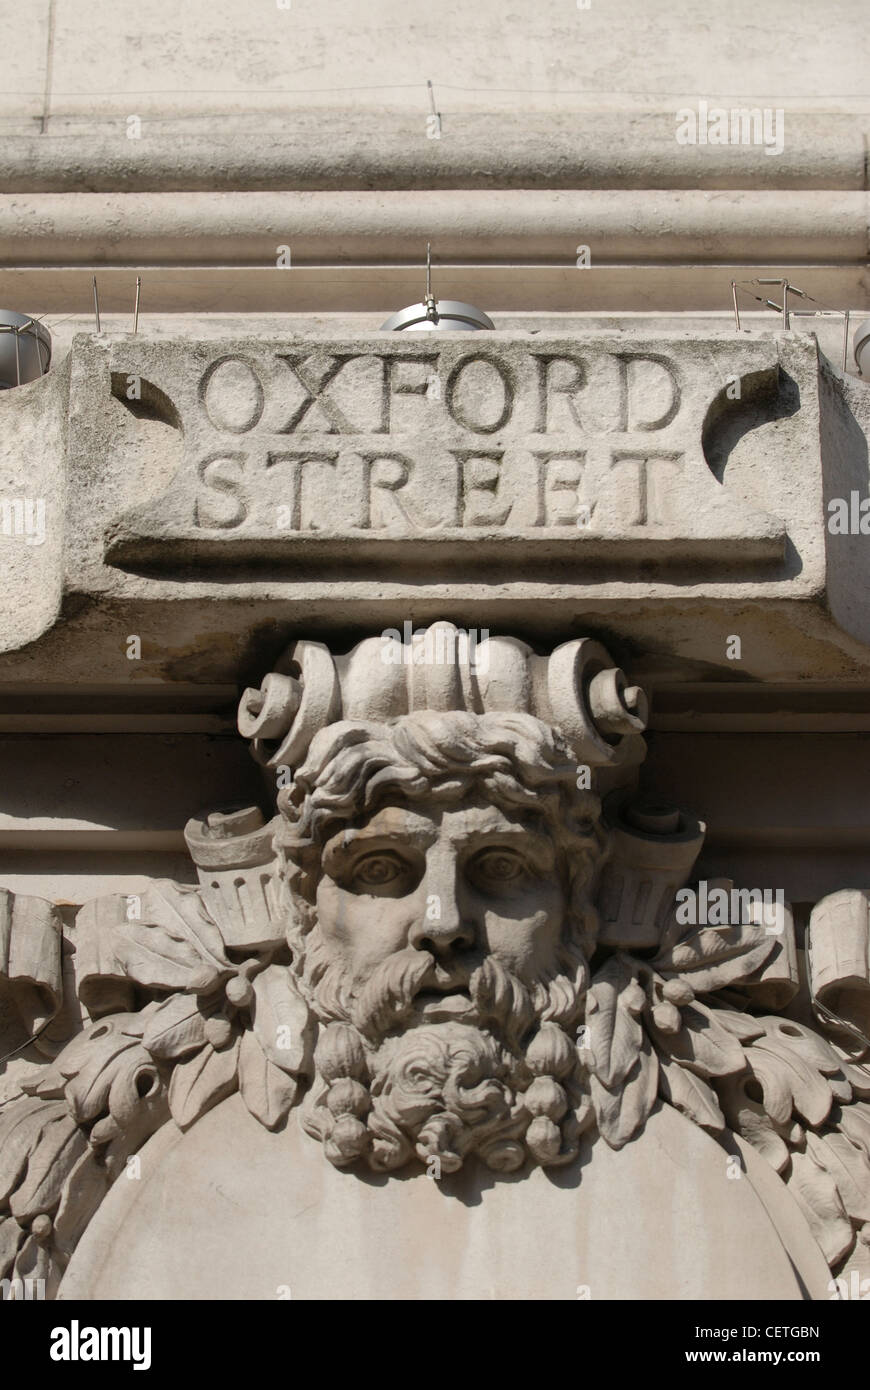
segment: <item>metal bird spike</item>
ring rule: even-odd
[[[426,292],[424,300],[428,319],[437,320],[437,302],[433,296],[431,286],[431,243],[427,242],[426,269]]]
[[[738,302],[737,297],[737,288],[736,283],[733,279],[731,282],[731,288],[736,331],[741,332],[741,327]]]

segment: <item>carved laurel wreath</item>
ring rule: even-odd
[[[171,1118],[183,1131],[237,1089],[252,1116],[272,1131],[283,1124],[310,1065],[312,1046],[308,1012],[292,983],[284,948],[250,953],[230,952],[196,890],[159,880],[143,895],[140,921],[116,920],[101,949],[99,981],[133,990],[137,1007],[128,1011],[90,1009],[93,1021],[0,1109],[0,1278],[45,1280],[46,1297],[53,1297],[77,1242],[112,1184],[148,1138]],[[714,1136],[741,1135],[779,1173],[796,1200],[833,1271],[843,1268],[859,1240],[870,1244],[870,1069],[812,1029],[775,1015],[758,1017],[741,1010],[739,988],[764,963],[775,942],[756,926],[687,929],[672,920],[652,961],[616,951],[593,976],[586,1002],[586,1022],[578,1037],[578,1058],[599,1136],[618,1149],[638,1135],[657,1101],[670,1105]]]

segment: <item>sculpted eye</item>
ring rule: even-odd
[[[524,877],[527,871],[525,862],[521,856],[508,849],[494,849],[482,852],[475,857],[471,866],[475,875],[492,882],[509,882]]]
[[[353,877],[355,881],[366,887],[378,888],[394,883],[407,871],[408,867],[397,855],[378,853],[365,856],[354,866]]]

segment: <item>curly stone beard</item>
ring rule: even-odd
[[[593,1117],[574,1045],[589,977],[587,959],[598,925],[588,895],[593,869],[602,852],[597,798],[575,788],[575,767],[568,750],[550,727],[528,715],[422,714],[406,716],[391,726],[343,722],[318,734],[292,788],[278,799],[288,825],[279,836],[294,912],[288,935],[297,985],[318,1024],[313,1086],[303,1102],[302,1123],[337,1167],[362,1159],[377,1171],[395,1170],[415,1157],[450,1173],[475,1153],[492,1169],[511,1172],[530,1159],[544,1166],[569,1162],[578,1152],[580,1134]],[[357,991],[344,962],[328,956],[314,910],[321,846],[336,827],[372,810],[398,791],[404,799],[455,802],[480,789],[497,805],[530,811],[543,820],[558,847],[567,903],[561,942],[549,975],[525,981],[489,954],[469,977],[467,996],[452,994],[423,1008],[416,998],[436,962],[430,952],[411,947],[391,955]]]
[[[303,1128],[323,1143],[327,1157],[338,1167],[363,1158],[378,1171],[394,1170],[414,1158],[438,1161],[436,1172],[454,1172],[470,1154],[478,1154],[488,1167],[505,1172],[521,1167],[528,1156],[543,1165],[567,1162],[577,1154],[577,1139],[591,1113],[580,1080],[572,1030],[552,1020],[554,997],[573,1019],[580,1019],[587,975],[585,958],[579,957],[573,982],[561,974],[549,985],[539,982],[530,989],[491,955],[470,977],[467,1002],[457,995],[445,997],[443,1014],[455,1003],[465,1008],[460,1017],[431,1023],[422,1017],[414,998],[435,961],[431,953],[409,948],[384,961],[355,1000],[340,963],[304,972],[299,981],[320,1024],[314,1059],[315,1082],[303,1105]],[[527,1048],[520,1040],[538,1025]]]

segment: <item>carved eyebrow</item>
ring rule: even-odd
[[[371,847],[377,845],[381,845],[386,848],[397,843],[416,848],[427,847],[436,839],[435,827],[414,830],[410,828],[391,830],[365,826],[359,828],[347,827],[340,838],[337,835],[329,848],[329,853],[339,853],[349,851],[359,846]]]
[[[549,837],[543,832],[530,825],[508,822],[481,826],[473,830],[469,838],[475,839],[482,837],[488,838],[496,836],[521,836],[549,843]]]
[[[554,858],[555,848],[550,838],[541,832],[519,825],[480,828],[471,835],[467,849],[467,854],[472,854],[482,848],[496,848],[500,842],[507,848],[518,847],[513,843],[520,839],[523,843],[537,859],[549,862]]]

